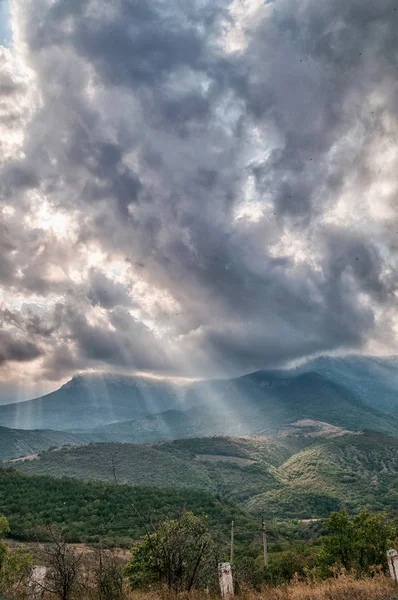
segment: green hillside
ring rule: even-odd
[[[321,440],[293,455],[277,470],[285,485],[279,490],[268,490],[250,500],[247,506],[250,510],[260,512],[266,509],[268,514],[278,516],[282,512],[288,517],[300,515],[308,517],[324,516],[329,512],[345,506],[353,512],[361,509],[378,510],[388,509],[396,510],[398,506],[398,440],[373,432],[366,432],[362,435],[348,435],[327,440]]]
[[[248,515],[232,504],[201,491],[148,487],[135,487],[105,484],[100,482],[83,482],[76,479],[64,478],[54,478],[47,476],[29,476],[10,470],[0,470],[0,514],[4,514],[9,520],[14,539],[45,539],[44,523],[56,524],[62,527],[69,541],[74,542],[97,542],[101,540],[112,540],[116,543],[129,544],[134,540],[145,534],[147,528],[167,518],[175,516],[185,509],[207,516],[209,525],[215,535],[222,541],[228,542],[231,519],[235,519],[237,548],[244,544],[249,544],[259,536],[259,520]],[[271,538],[275,535],[271,531]]]
[[[199,490],[217,495],[255,513],[264,512],[268,517],[282,519],[291,518],[308,519],[322,517],[346,505],[352,512],[366,507],[373,510],[395,509],[398,504],[398,439],[369,431],[359,435],[328,428],[327,424],[316,424],[312,427],[304,426],[296,428],[299,433],[276,436],[229,438],[222,437],[185,439],[140,446],[129,444],[95,444],[74,448],[67,448],[43,453],[35,460],[13,462],[14,467],[27,473],[44,473],[59,477],[67,475],[86,480],[100,479],[109,482],[116,480],[128,484]]]
[[[31,430],[33,431],[10,429],[0,426],[0,460],[12,459],[41,452],[54,446],[71,445],[81,444],[81,440],[74,435],[63,432],[48,430]]]
[[[283,484],[277,470],[291,455],[311,443],[311,439],[303,436],[287,436],[279,438],[226,438],[222,437],[185,439],[148,445],[108,443],[90,444],[86,446],[63,448],[41,453],[35,460],[17,461],[12,463],[13,467],[26,473],[74,477],[89,481],[98,479],[109,482],[114,482],[115,478],[121,483],[202,490],[221,495],[231,501],[243,503],[266,489],[277,489]]]
[[[201,468],[200,464],[191,463],[172,455],[165,456],[164,452],[149,446],[111,443],[91,444],[86,446],[62,448],[43,453],[34,460],[20,461],[13,462],[13,467],[24,472],[49,475],[74,477],[88,481],[93,480],[101,480],[114,483],[116,479],[120,483],[127,483],[137,485],[199,489],[214,491],[211,480]]]

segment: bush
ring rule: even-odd
[[[133,547],[131,559],[126,569],[132,589],[147,589],[156,584],[164,584],[176,593],[184,591],[190,592],[193,588],[204,588],[209,586],[215,577],[217,562],[214,546],[204,518],[198,517],[190,512],[184,512],[179,518],[164,521],[156,532],[147,534],[141,543]]]
[[[345,510],[339,513],[333,513],[325,524],[330,535],[323,539],[322,549],[319,555],[320,566],[330,574],[330,567],[342,567],[347,571],[355,570],[359,573],[369,574],[378,566],[386,570],[387,568],[386,553],[389,548],[394,547],[394,540],[397,534],[397,526],[389,522],[385,513],[373,514],[365,511],[352,517]]]

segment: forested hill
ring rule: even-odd
[[[45,452],[34,460],[18,461],[11,463],[15,468],[26,473],[45,473],[56,477],[69,476],[87,480],[117,481],[135,486],[146,485],[203,491],[237,503],[244,509],[256,513],[264,512],[279,519],[292,518],[308,519],[322,517],[345,506],[354,511],[367,508],[378,510],[386,508],[395,510],[398,505],[398,439],[374,432],[354,433],[324,423],[305,421],[289,427],[278,436],[229,438],[222,437],[185,439],[146,445],[105,443]]]
[[[47,476],[29,476],[10,470],[0,470],[0,513],[8,517],[14,538],[25,540],[46,539],[45,524],[49,523],[61,526],[69,542],[85,542],[113,541],[118,544],[129,545],[164,519],[175,517],[184,510],[189,510],[198,515],[205,515],[214,534],[223,540],[228,541],[231,519],[236,521],[236,538],[238,546],[254,539],[260,532],[259,520],[249,515],[229,502],[222,500],[204,492],[150,487],[135,487],[95,482],[88,483],[68,478],[57,479]]]

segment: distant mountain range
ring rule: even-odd
[[[227,437],[193,438],[143,445],[112,443],[92,444],[75,448],[70,447],[44,452],[35,459],[19,460],[12,463],[14,468],[29,474],[44,474],[56,477],[68,476],[85,480],[99,480],[140,486],[144,485],[157,487],[201,490],[237,504],[253,513],[266,513],[267,517],[304,519],[322,517],[345,506],[351,510],[367,509],[380,510],[387,508],[395,512],[398,505],[398,439],[372,432],[357,434],[320,422],[305,420],[291,425],[288,429],[276,436],[262,437]]]
[[[234,379],[195,383],[182,386],[154,379],[111,375],[79,375],[51,394],[30,401],[0,406],[0,425],[11,428],[30,429],[52,429],[69,432],[84,441],[144,442],[193,436],[269,434],[278,430],[284,425],[303,419],[313,419],[354,430],[371,429],[398,436],[398,361],[395,357],[377,358],[358,356],[349,356],[342,358],[320,357],[295,369],[274,371],[259,371]]]
[[[346,385],[314,371],[305,372],[295,371],[261,371],[233,380],[200,385],[190,388],[185,402],[193,407],[185,410],[170,410],[140,419],[101,426],[85,432],[82,439],[89,441],[143,442],[197,436],[226,435],[263,435],[275,432],[283,425],[302,419],[313,419],[354,430],[371,429],[398,436],[398,418],[377,409],[352,390],[353,386]]]

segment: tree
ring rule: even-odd
[[[101,547],[96,550],[95,562],[95,566],[93,570],[94,582],[98,598],[98,600],[123,600],[123,594],[124,571],[120,560],[118,560],[117,556],[111,549],[106,551]]]
[[[83,567],[83,552],[76,552],[66,541],[61,532],[49,524],[46,528],[50,538],[50,543],[43,547],[42,552],[44,562],[48,569],[45,581],[42,588],[49,593],[53,594],[61,600],[69,600],[72,598],[80,584]]]
[[[389,522],[385,513],[373,514],[365,511],[352,517],[345,510],[338,513],[332,513],[326,524],[327,529],[330,535],[324,539],[323,546],[320,557],[325,566],[342,566],[348,571],[353,569],[362,573],[369,573],[372,567],[382,566],[386,569],[386,551],[392,545],[397,532],[395,525]]]
[[[3,515],[0,519],[0,595],[5,594],[10,597],[21,597],[22,591],[26,587],[31,570],[32,562],[30,555],[21,551],[10,553],[5,544],[1,541],[10,531],[8,521]]]
[[[127,571],[132,589],[147,588],[155,584],[166,584],[168,588],[175,592],[188,591],[200,587],[207,587],[215,577],[217,563],[213,541],[209,533],[205,519],[194,515],[190,512],[184,512],[178,519],[164,521],[156,532],[147,534],[140,544],[132,548],[132,555],[127,567]]]

